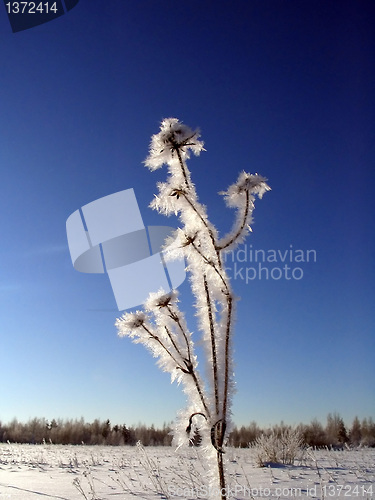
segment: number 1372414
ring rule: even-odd
[[[57,2],[39,2],[15,1],[13,2],[9,2],[5,4],[8,12],[8,14],[45,14],[52,13],[57,14],[58,12]]]

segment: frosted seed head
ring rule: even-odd
[[[262,198],[263,194],[272,189],[267,184],[267,179],[260,175],[256,174],[250,174],[243,171],[239,176],[236,182],[230,186],[225,192],[220,192],[225,198],[227,205],[231,207],[236,207],[242,205],[246,193],[250,193],[252,195],[256,195],[260,198]]]
[[[175,289],[167,293],[162,289],[157,292],[150,294],[145,304],[146,310],[151,311],[159,310],[177,303],[178,301],[178,293]]]
[[[116,322],[116,326],[118,330],[118,336],[124,336],[129,335],[140,328],[145,324],[146,320],[146,314],[142,311],[137,311],[133,313],[126,313],[120,318]]]
[[[199,155],[203,148],[204,143],[199,140],[200,134],[198,129],[194,131],[189,127],[185,125],[176,118],[169,118],[163,120],[160,127],[160,132],[152,136],[149,152],[149,154],[144,163],[151,170],[159,169],[165,163],[170,163],[178,153],[184,158],[189,158],[189,150],[192,150],[195,155]]]

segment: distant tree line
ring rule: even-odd
[[[0,442],[41,444],[39,443],[63,444],[110,445],[114,446],[127,445],[134,445],[140,440],[144,446],[170,446],[172,442],[172,427],[165,423],[161,429],[157,429],[152,425],[148,427],[141,424],[129,427],[125,425],[112,425],[110,420],[102,421],[97,419],[90,423],[85,422],[83,418],[72,420],[54,420],[50,421],[43,418],[34,418],[25,423],[21,423],[15,418],[8,424],[0,424]],[[355,417],[350,427],[346,427],[342,418],[338,413],[328,414],[325,426],[315,419],[309,424],[301,424],[297,426],[305,445],[316,447],[330,447],[339,448],[346,445],[352,447],[362,446],[375,447],[375,424],[372,418],[366,418],[360,421],[358,417]],[[234,427],[228,438],[228,445],[243,448],[251,446],[261,434],[281,433],[291,427],[282,423],[266,429],[260,428],[255,422],[251,422],[248,426]],[[199,434],[194,441],[199,444]]]
[[[346,445],[352,447],[362,446],[375,447],[375,424],[372,418],[366,418],[360,421],[358,417],[355,417],[350,427],[346,427],[342,418],[338,413],[330,413],[327,417],[327,421],[324,427],[316,418],[309,424],[299,424],[297,427],[306,446],[321,447],[329,447],[340,448]],[[238,428],[234,428],[229,437],[229,445],[236,447],[247,447],[253,443],[261,434],[269,434],[273,431],[280,434],[285,430],[291,427],[282,423],[271,428],[267,429],[260,429],[254,421],[249,425]]]
[[[20,423],[17,419],[13,419],[10,423],[5,425],[0,423],[0,442],[23,443],[30,443],[37,444],[41,443],[62,444],[64,445],[69,444],[76,445],[80,444],[93,445],[110,445],[114,446],[125,445],[135,445],[138,441],[142,442],[144,446],[170,446],[172,441],[171,428],[165,424],[162,429],[156,429],[152,424],[149,428],[141,424],[135,427],[129,427],[125,425],[112,425],[109,419],[103,422],[97,419],[90,423],[85,422],[84,418],[72,420],[62,420],[60,419],[49,421],[43,418],[34,418],[25,423]]]

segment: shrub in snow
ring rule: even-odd
[[[286,465],[293,465],[295,460],[301,452],[303,443],[302,435],[298,429],[285,428],[280,431],[274,429],[268,434],[261,434],[255,441],[254,446],[256,453],[256,462],[259,467],[263,467],[271,463],[280,463]]]
[[[166,243],[169,259],[182,258],[186,259],[200,329],[208,366],[209,380],[206,386],[199,372],[192,334],[180,309],[177,291],[152,293],[147,301],[143,310],[124,314],[116,323],[120,336],[128,336],[136,342],[144,344],[158,360],[158,364],[162,369],[171,373],[172,380],[182,384],[190,405],[180,414],[176,424],[174,439],[178,446],[188,443],[197,428],[202,440],[201,447],[209,464],[216,463],[216,467],[209,467],[213,483],[217,491],[219,484],[222,498],[226,498],[223,448],[230,417],[230,407],[233,388],[231,347],[234,315],[234,298],[225,269],[224,253],[242,242],[250,229],[255,196],[261,197],[270,189],[263,177],[242,172],[235,183],[222,193],[228,206],[236,209],[237,215],[232,231],[226,237],[220,238],[216,229],[208,219],[205,206],[200,203],[186,162],[192,152],[197,156],[204,150],[199,131],[194,131],[173,117],[162,122],[160,132],[152,137],[149,154],[144,164],[153,171],[167,164],[169,175],[166,181],[158,184],[158,193],[151,204],[152,208],[166,215],[175,214],[179,216],[181,225]]]

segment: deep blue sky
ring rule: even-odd
[[[232,285],[239,296],[235,343],[237,394],[234,399],[234,421],[243,425],[255,419],[261,426],[283,420],[292,424],[317,418],[324,421],[328,412],[338,411],[349,424],[354,417],[375,416],[374,207],[374,47],[375,7],[373,1],[236,0],[216,2],[81,0],[75,8],[55,21],[13,35],[4,9],[0,14],[1,111],[0,115],[1,215],[0,309],[1,359],[0,421],[28,417],[106,419],[119,423],[161,424],[172,420],[184,401],[180,388],[170,385],[169,376],[160,372],[143,347],[117,337],[114,322],[119,315],[107,277],[81,274],[72,268],[65,232],[66,218],[81,206],[103,196],[133,187],[146,224],[177,224],[148,209],[157,181],[165,179],[165,169],[151,174],[143,165],[150,139],[164,117],[176,116],[192,127],[200,126],[207,151],[190,162],[193,178],[211,219],[223,234],[232,226],[233,214],[217,193],[235,180],[242,169],[266,176],[273,190],[256,203],[254,231],[246,243],[255,250],[316,250],[316,262],[288,263],[303,270],[303,279],[255,279],[246,284],[238,274]],[[194,325],[187,282],[180,288],[190,320]],[[270,271],[281,262],[263,264]],[[258,263],[246,262],[238,265],[253,267]]]

